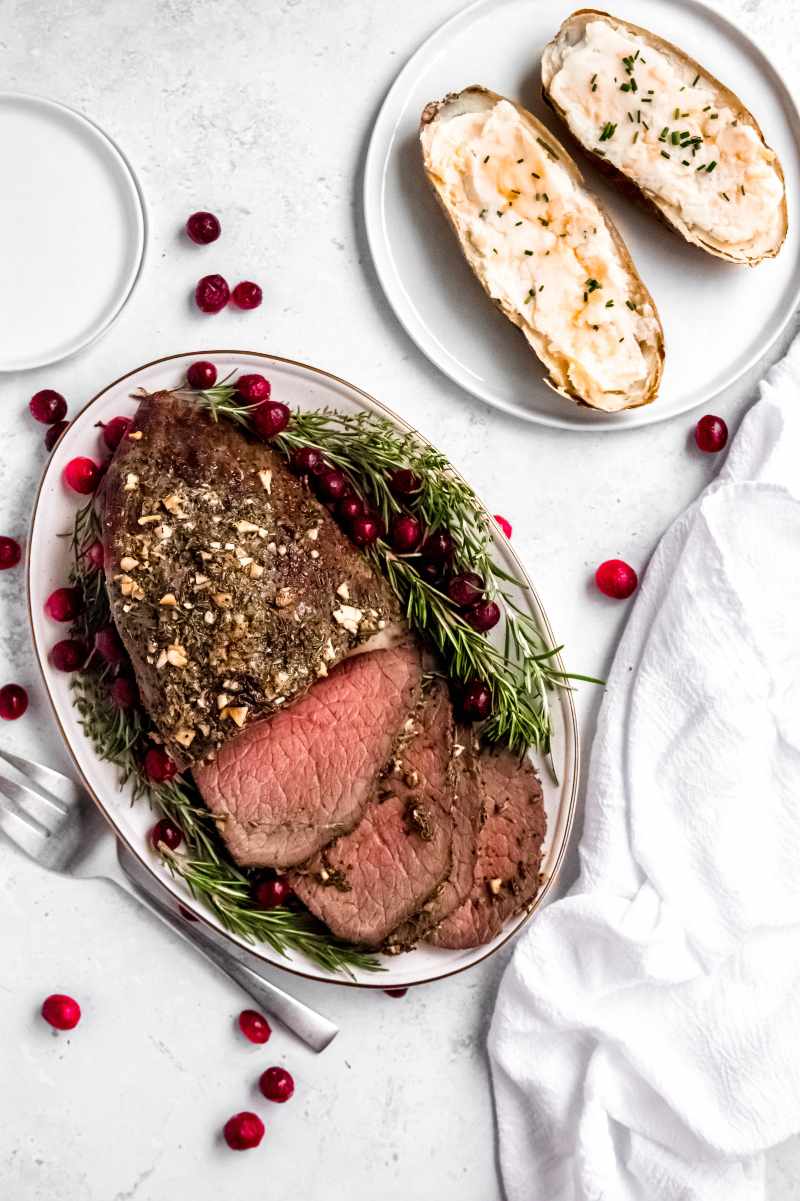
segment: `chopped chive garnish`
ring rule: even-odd
[[[613,307],[614,303],[613,299],[610,299],[606,302],[605,307],[608,308]]]
[[[515,227],[518,227],[522,225],[523,223],[522,221],[518,221],[515,223]]]
[[[684,165],[689,166],[690,164],[689,160],[681,160],[682,165]]]
[[[636,93],[638,90],[638,86],[636,82],[635,78],[631,78],[631,89],[632,93]]]
[[[479,218],[484,218],[487,211],[485,208],[481,210],[480,209]]]
[[[585,291],[584,290],[583,296],[584,304],[588,299],[588,293]]]
[[[497,215],[498,217],[502,217],[503,213],[503,211],[501,210],[497,210]]]
[[[700,78],[699,74],[697,75],[696,75],[692,85],[690,86],[694,87],[696,86]]]
[[[673,145],[678,145],[680,141],[680,135],[677,131],[673,131],[670,136],[670,140]]]
[[[586,279],[586,287],[588,292],[590,293],[601,288],[602,286],[597,280],[593,278]]]
[[[526,295],[524,303],[529,303],[533,299],[534,295],[534,290],[531,288]]]
[[[595,331],[599,330],[599,326],[595,324],[590,327]]]
[[[487,154],[483,160],[483,162],[484,164],[488,162],[490,157],[491,156]]]
[[[643,97],[641,102],[647,103],[651,103],[652,101],[651,97]]]
[[[601,142],[609,140],[612,138],[617,127],[617,125],[610,122],[606,122],[602,129],[599,138]]]
[[[659,141],[665,141],[668,133],[668,127],[664,127],[661,131],[659,135]]]
[[[661,156],[667,159],[670,159],[670,154],[663,150],[661,152]]]
[[[677,120],[680,116],[680,111],[679,107],[676,107],[673,114],[673,118]]]
[[[535,172],[531,172],[532,177],[538,180],[539,178],[540,180],[541,176]]]
[[[638,139],[639,135],[639,131],[638,130],[634,133],[632,141],[635,144]]]
[[[543,227],[548,227],[549,225],[549,220],[546,219],[542,217],[538,217],[538,220]]]
[[[620,90],[627,93],[631,92],[631,86],[630,82],[621,85]]]
[[[543,193],[542,194],[543,200],[548,203],[549,203],[549,198],[548,194],[545,192]]]
[[[719,114],[717,113],[712,113],[709,118],[711,120],[715,120],[719,118]]]
[[[742,195],[746,195],[745,188],[743,187],[745,186],[740,184],[740,190]]]
[[[544,289],[544,285],[542,283],[537,290],[540,292]]]
[[[493,254],[495,254],[495,256],[498,252],[496,248],[493,248]]]
[[[518,165],[523,163],[525,159],[521,158],[517,160],[517,163]]]
[[[712,106],[708,105],[704,107],[702,111],[704,112],[708,112],[710,111]]]
[[[597,78],[597,74],[595,73],[591,78],[590,82],[593,84],[596,82]]]
[[[626,300],[626,305],[631,311],[635,311],[636,307],[634,303],[629,299]]]
[[[730,202],[730,199],[726,192],[725,193],[724,191],[719,194],[728,202]]]
[[[717,161],[712,161],[707,167],[706,169],[708,173],[710,173],[714,170],[717,165]]]
[[[527,256],[531,256],[535,253],[533,252],[535,251],[526,249],[523,253]]]
[[[624,335],[619,339],[619,343],[621,343],[625,340]]]

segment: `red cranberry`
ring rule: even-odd
[[[302,447],[294,450],[291,455],[290,464],[293,470],[299,474],[319,474],[324,468],[324,462],[322,454],[319,450],[313,447]]]
[[[187,382],[192,389],[203,390],[213,387],[217,380],[217,369],[213,363],[203,360],[192,363],[187,371]]]
[[[622,560],[614,559],[603,562],[598,568],[595,575],[596,585],[604,595],[617,599],[627,599],[635,590],[638,583],[638,578],[634,569]]]
[[[251,281],[243,281],[236,285],[233,290],[232,297],[234,304],[241,309],[246,310],[251,310],[260,306],[262,302],[262,290],[259,285]]]
[[[450,559],[453,553],[454,547],[452,538],[448,532],[443,530],[438,530],[430,534],[425,541],[422,548],[422,554],[427,560],[435,562],[444,562]]]
[[[263,1122],[257,1114],[247,1111],[243,1111],[231,1117],[226,1123],[223,1130],[225,1141],[230,1149],[238,1151],[255,1148],[261,1143],[265,1132],[265,1127]]]
[[[198,308],[203,312],[209,314],[214,314],[219,312],[227,305],[230,295],[229,287],[225,279],[220,274],[213,274],[201,278],[196,286],[195,293],[195,301]]]
[[[712,415],[705,415],[697,422],[694,435],[697,446],[703,453],[717,453],[725,447],[728,439],[728,431],[726,423],[722,418]]]
[[[192,214],[186,222],[186,232],[191,240],[197,244],[209,244],[217,240],[221,232],[221,225],[218,219],[214,214],[204,211],[199,211]]]
[[[152,846],[158,850],[160,844],[164,844],[169,850],[176,850],[184,838],[182,832],[170,819],[165,818],[158,821],[151,830],[149,835]]]
[[[125,434],[132,423],[132,419],[125,416],[118,416],[114,418],[103,427],[103,439],[106,445],[112,452],[116,450]]]
[[[88,658],[88,650],[82,641],[75,639],[68,639],[57,642],[51,650],[50,659],[54,668],[66,672],[73,672],[83,668]]]
[[[0,570],[11,569],[19,563],[21,556],[21,548],[19,544],[15,539],[5,536],[0,536]]]
[[[319,475],[316,482],[318,492],[324,500],[337,501],[344,497],[348,489],[348,482],[344,473],[335,468],[328,468]]]
[[[506,518],[498,514],[494,514],[494,519],[500,527],[506,538],[510,539],[512,535],[512,525]]]
[[[164,749],[153,747],[148,750],[144,758],[144,769],[148,778],[155,783],[165,783],[171,780],[177,773],[177,766]]]
[[[464,614],[464,620],[479,633],[484,633],[496,626],[501,616],[500,607],[493,601],[481,601]]]
[[[357,546],[364,547],[372,544],[378,540],[382,533],[382,523],[377,517],[370,515],[355,517],[350,528],[350,537]]]
[[[253,900],[259,908],[267,910],[283,905],[292,894],[292,890],[288,883],[279,878],[258,881],[254,886],[252,892]]]
[[[408,988],[393,988],[383,990],[387,996],[394,998],[402,998],[407,994]]]
[[[418,565],[418,574],[428,583],[434,587],[441,588],[444,578],[443,569],[443,565],[432,561],[424,561]]]
[[[483,594],[484,582],[481,576],[474,572],[465,572],[454,576],[448,581],[446,590],[449,598],[458,608],[466,608],[479,602]]]
[[[47,450],[51,453],[61,436],[68,427],[70,423],[67,421],[60,421],[48,427],[45,433],[44,442]]]
[[[110,691],[111,700],[116,708],[125,711],[134,707],[138,699],[138,692],[135,684],[127,675],[120,675],[114,682]]]
[[[243,1035],[251,1042],[255,1044],[264,1044],[269,1040],[272,1031],[268,1021],[263,1015],[253,1010],[245,1010],[240,1013],[238,1020],[239,1027]]]
[[[261,1076],[259,1082],[259,1088],[266,1099],[278,1103],[284,1103],[292,1097],[295,1089],[294,1081],[290,1073],[281,1067],[273,1067],[266,1070]]]
[[[76,457],[69,462],[64,469],[64,479],[67,485],[74,491],[83,495],[88,495],[95,491],[103,474],[99,467],[92,459],[85,457]]]
[[[278,435],[288,426],[291,415],[289,408],[281,402],[271,401],[260,404],[254,408],[250,416],[251,422],[254,430],[262,439],[267,440]]]
[[[77,1001],[65,994],[52,994],[46,998],[41,1007],[41,1015],[50,1025],[59,1030],[70,1030],[76,1027],[81,1018],[81,1010]]]
[[[102,569],[104,565],[104,552],[102,544],[98,541],[94,541],[85,551],[85,557],[93,569],[98,570]]]
[[[363,501],[354,495],[345,497],[339,501],[336,507],[336,514],[342,521],[351,522],[356,518],[365,514],[365,507]]]
[[[197,922],[198,920],[197,916],[184,906],[182,904],[178,904],[178,911],[185,920],[191,922]]]
[[[255,373],[241,375],[236,382],[238,394],[247,404],[256,404],[268,400],[271,394],[271,386],[269,381],[262,375]]]
[[[409,469],[402,468],[394,471],[389,478],[389,485],[392,492],[395,496],[402,497],[408,497],[419,491],[421,484],[421,480],[414,472]]]
[[[44,424],[51,425],[63,421],[67,411],[67,403],[62,395],[52,389],[44,389],[34,394],[29,403],[29,409],[35,420]]]
[[[126,654],[124,647],[114,626],[109,624],[103,627],[95,633],[94,646],[98,654],[110,665],[117,665],[125,660]]]
[[[44,606],[45,611],[50,618],[58,622],[72,621],[82,609],[82,596],[79,589],[72,587],[61,587],[50,594]]]
[[[491,712],[492,696],[490,687],[482,681],[473,681],[464,688],[461,695],[460,709],[463,716],[467,721],[480,721],[486,719]]]
[[[8,684],[0,688],[0,718],[7,721],[16,720],[24,714],[28,706],[28,694],[24,688],[16,684]]]
[[[410,515],[399,515],[392,524],[391,539],[394,549],[400,553],[408,553],[413,551],[418,547],[422,537],[422,525],[418,518]]]

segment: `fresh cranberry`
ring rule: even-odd
[[[120,675],[114,682],[110,690],[111,701],[117,709],[126,711],[134,707],[138,699],[138,692],[135,683],[127,675]]]
[[[261,1143],[265,1132],[265,1125],[259,1116],[252,1112],[244,1111],[231,1117],[226,1123],[223,1130],[225,1141],[230,1149],[238,1151],[255,1148]]]
[[[67,403],[62,395],[52,389],[44,389],[34,394],[29,403],[29,409],[35,420],[44,424],[51,425],[63,421],[67,411]]]
[[[428,584],[440,589],[444,581],[444,565],[442,564],[430,561],[424,561],[418,565],[418,573]]]
[[[363,501],[354,495],[342,498],[338,503],[336,507],[336,514],[342,521],[349,522],[365,514],[365,507]]]
[[[10,569],[14,567],[19,563],[21,556],[21,548],[19,544],[15,539],[5,536],[0,536],[0,570]]]
[[[259,404],[251,411],[250,419],[254,430],[263,440],[268,440],[280,434],[289,424],[291,413],[287,405],[273,400]]]
[[[241,375],[236,382],[236,386],[239,396],[248,404],[256,404],[268,400],[271,394],[271,386],[269,381],[262,375],[255,373]]]
[[[728,442],[728,429],[724,420],[718,416],[710,415],[705,415],[697,422],[694,435],[697,446],[703,453],[716,453],[722,450]]]
[[[485,600],[475,605],[464,614],[464,620],[475,630],[480,633],[484,633],[491,629],[498,624],[501,614],[499,606],[493,601]]]
[[[52,994],[46,998],[41,1007],[41,1015],[50,1025],[59,1030],[70,1030],[76,1027],[81,1018],[81,1009],[77,1001],[67,995],[59,994]]]
[[[50,656],[51,663],[56,669],[66,672],[73,672],[83,668],[88,658],[88,650],[82,641],[75,639],[61,640],[53,646]]]
[[[446,589],[449,599],[460,608],[467,608],[479,602],[483,595],[484,582],[481,576],[474,572],[464,572],[454,576],[448,581]]]
[[[72,587],[61,587],[50,594],[44,606],[45,611],[50,618],[58,622],[72,621],[82,609],[82,595],[79,589]]]
[[[83,495],[88,495],[95,491],[102,476],[102,472],[95,461],[86,457],[76,457],[67,464],[63,473],[65,482],[72,490]]]
[[[214,314],[219,312],[227,305],[230,295],[229,287],[225,279],[220,274],[213,274],[201,278],[196,285],[195,294],[195,301],[198,308],[203,312],[209,314]]]
[[[324,462],[322,454],[316,447],[299,447],[292,452],[290,463],[292,470],[299,474],[319,474],[324,468]]]
[[[614,559],[603,562],[598,568],[595,575],[596,585],[604,595],[617,599],[627,599],[635,590],[638,583],[638,578],[634,569],[622,560]]]
[[[45,433],[44,442],[47,450],[51,453],[61,436],[68,427],[70,423],[65,420],[56,423],[48,427]]]
[[[402,998],[407,994],[408,988],[392,988],[383,990],[387,996],[394,998]]]
[[[392,524],[391,536],[392,546],[400,553],[410,553],[416,549],[421,541],[423,532],[421,523],[418,518],[410,515],[399,515]]]
[[[104,551],[101,542],[95,541],[85,550],[85,557],[93,569],[98,570],[102,569],[104,565]]]
[[[460,707],[463,717],[468,721],[480,721],[486,719],[491,712],[492,696],[490,687],[482,681],[473,681],[464,688],[461,695]]]
[[[281,1067],[271,1067],[262,1074],[259,1080],[259,1088],[266,1099],[278,1103],[284,1103],[292,1097],[295,1089],[294,1081],[290,1073]]]
[[[215,215],[206,211],[199,211],[192,214],[186,222],[186,232],[191,240],[197,244],[210,244],[219,238],[221,231],[221,224]]]
[[[185,920],[193,923],[198,921],[197,916],[184,906],[182,904],[178,904],[178,912]]]
[[[103,439],[106,445],[112,452],[116,450],[123,438],[132,423],[132,419],[125,416],[117,416],[103,426]]]
[[[512,535],[512,525],[506,518],[498,514],[494,514],[494,519],[500,527],[506,538],[510,539]]]
[[[242,281],[235,286],[232,293],[232,298],[235,305],[241,309],[246,310],[251,310],[260,306],[262,302],[262,290],[259,285],[251,281]]]
[[[438,530],[430,534],[426,539],[422,548],[422,553],[425,559],[435,562],[444,562],[450,559],[453,553],[454,545],[452,538],[448,532],[443,530]]]
[[[348,489],[348,482],[344,473],[335,468],[328,468],[317,477],[316,484],[319,494],[324,500],[337,501],[344,498]]]
[[[253,1010],[245,1010],[240,1013],[238,1020],[239,1027],[243,1035],[251,1042],[255,1044],[264,1044],[269,1040],[272,1031],[268,1021],[262,1014]]]
[[[255,903],[259,908],[267,910],[282,906],[292,894],[292,889],[286,881],[279,878],[258,881],[253,887],[252,896]]]
[[[187,371],[187,382],[192,389],[203,390],[211,388],[215,385],[218,375],[216,367],[213,363],[203,360],[192,363]]]
[[[173,779],[177,772],[177,766],[165,750],[154,746],[148,750],[144,758],[144,769],[148,778],[155,783],[165,783]]]
[[[149,835],[152,846],[157,850],[161,843],[171,850],[175,850],[183,840],[183,834],[179,827],[167,818],[158,821],[151,830]]]
[[[118,665],[126,659],[126,653],[124,647],[114,626],[109,623],[96,632],[94,642],[95,651],[108,663],[113,666]]]
[[[414,472],[409,469],[402,468],[396,470],[390,475],[389,482],[390,488],[394,495],[400,497],[408,497],[418,492],[421,486],[421,480]]]
[[[7,721],[16,720],[24,714],[28,706],[28,694],[24,688],[16,684],[8,684],[0,688],[0,718]]]
[[[383,530],[382,523],[377,517],[370,515],[355,517],[350,527],[350,535],[353,542],[361,548],[372,544],[380,538]]]

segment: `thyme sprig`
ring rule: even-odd
[[[555,688],[569,687],[572,680],[595,682],[592,678],[561,672],[553,662],[562,647],[548,647],[533,619],[518,607],[506,585],[511,584],[526,591],[526,586],[504,571],[491,557],[491,532],[487,514],[470,487],[454,472],[445,456],[419,439],[414,433],[400,431],[387,417],[367,412],[347,413],[326,409],[294,412],[289,426],[270,443],[288,459],[297,448],[309,446],[319,449],[329,463],[343,471],[356,491],[379,513],[386,527],[404,507],[391,491],[390,477],[397,468],[409,468],[421,483],[418,491],[405,501],[427,530],[447,529],[455,545],[454,562],[457,569],[475,571],[484,578],[486,594],[500,606],[505,626],[502,649],[469,626],[446,595],[418,572],[419,554],[397,555],[382,537],[365,552],[388,580],[402,606],[409,624],[440,652],[452,681],[463,684],[477,679],[489,685],[492,692],[492,713],[481,732],[488,741],[505,743],[522,754],[531,747],[549,753],[551,732],[549,693]],[[227,417],[247,427],[250,409],[236,400],[235,386],[226,382],[206,391],[189,393],[218,420]]]

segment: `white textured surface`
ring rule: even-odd
[[[530,430],[469,400],[425,363],[387,312],[366,259],[357,196],[365,140],[381,98],[405,56],[454,6],[450,0],[295,2],[157,0],[0,2],[5,87],[48,92],[86,111],[119,140],[142,176],[153,235],[142,282],[117,326],[85,355],[50,372],[0,379],[3,414],[0,533],[22,533],[45,452],[24,404],[37,387],[56,386],[76,405],[129,366],[178,350],[238,344],[314,361],[387,400],[448,452],[497,511],[507,514],[574,667],[603,674],[627,609],[597,596],[590,583],[593,564],[615,554],[643,566],[662,530],[709,479],[716,465],[691,451],[689,419],[615,436]],[[250,1050],[234,1037],[230,1021],[243,1005],[239,993],[104,886],[49,879],[3,843],[0,847],[0,1072],[0,1194],[12,1201],[154,1201],[262,1196],[491,1201],[498,1197],[490,1099],[483,1044],[500,962],[399,1000],[309,986],[296,990],[342,1022],[342,1035],[319,1059],[277,1031],[266,1050]],[[19,571],[0,574],[1,678],[29,685],[34,703],[23,721],[0,732],[5,744],[66,766],[34,675]],[[287,1063],[299,1087],[293,1102],[266,1114],[269,1136],[258,1152],[234,1156],[215,1141],[215,1131],[234,1110],[257,1106],[251,1084],[269,1063]],[[266,304],[256,313],[203,318],[187,299],[197,276],[216,271],[263,282]],[[799,70],[798,21],[793,0],[729,0],[726,9]],[[34,1014],[41,996],[54,989],[76,993],[86,1018],[73,1036],[51,1036]],[[770,1201],[800,1197],[800,1149],[791,1143],[769,1157]],[[192,248],[178,234],[184,217],[197,206],[218,211],[226,230],[211,249]],[[734,426],[753,397],[754,375],[713,406]],[[598,696],[583,688],[580,701],[585,738],[590,736]]]

